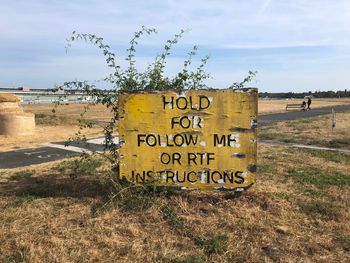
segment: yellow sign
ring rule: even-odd
[[[119,151],[120,157],[120,175],[135,184],[150,183],[157,185],[168,185],[186,188],[242,190],[251,186],[255,180],[257,149],[257,89],[242,89],[236,90],[226,89],[224,90],[189,90],[178,92],[174,91],[123,93],[118,98],[119,119],[118,128],[121,147]]]

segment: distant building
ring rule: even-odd
[[[95,100],[91,96],[87,96],[85,93],[80,90],[71,90],[67,94],[64,89],[60,88],[52,89],[31,89],[26,86],[22,86],[17,88],[0,88],[0,93],[9,93],[14,94],[20,97],[21,103],[25,104],[29,104],[34,103],[32,104],[45,103],[54,103],[60,101],[71,103],[93,102]]]
[[[18,88],[19,90],[24,91],[30,91],[30,88],[25,86],[22,86]]]

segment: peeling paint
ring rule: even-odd
[[[233,157],[238,158],[246,158],[246,154],[242,153],[235,153],[231,156]]]
[[[174,91],[121,93],[118,99],[119,116],[118,129],[120,137],[124,139],[119,150],[120,156],[120,175],[128,180],[137,184],[149,181],[159,185],[167,185],[180,186],[185,189],[192,188],[224,190],[239,190],[249,188],[255,181],[254,163],[256,165],[256,130],[253,125],[257,115],[257,94],[256,89],[235,90],[228,89],[226,90],[191,90],[178,92]]]

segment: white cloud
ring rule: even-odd
[[[11,51],[14,57],[6,56],[7,60],[0,63],[0,78],[3,84],[29,81],[33,84],[50,85],[57,82],[55,78],[71,77],[69,67],[76,72],[84,72],[89,76],[101,71],[84,60],[75,63],[77,49],[80,53],[86,50],[79,45],[67,56],[64,52],[64,41],[73,30],[95,33],[106,38],[107,43],[114,47],[126,47],[133,33],[143,25],[156,27],[160,33],[156,36],[146,37],[139,42],[148,48],[154,48],[155,55],[161,49],[165,40],[171,37],[182,28],[191,28],[190,32],[185,34],[180,43],[180,49],[190,45],[197,44],[221,54],[218,58],[213,58],[209,63],[209,68],[216,77],[211,83],[215,86],[225,86],[236,80],[244,73],[232,76],[233,72],[245,72],[249,69],[257,69],[271,75],[262,78],[261,85],[274,86],[273,71],[277,72],[281,69],[290,69],[296,76],[300,76],[300,87],[307,88],[307,79],[302,71],[306,64],[312,68],[312,76],[326,68],[336,77],[338,67],[350,67],[349,62],[344,62],[344,57],[349,57],[350,37],[350,1],[346,0],[252,0],[248,1],[232,0],[189,0],[151,0],[147,1],[135,0],[126,1],[110,0],[101,1],[95,0],[56,1],[40,0],[0,0],[0,56]],[[326,55],[322,50],[309,57],[305,52],[290,55],[289,48],[317,48],[321,47],[341,50]],[[271,55],[271,51],[257,55],[253,51],[259,49],[277,49],[286,49]],[[169,63],[169,72],[175,72],[179,61],[174,58]],[[347,80],[345,76],[339,73],[338,79],[344,80],[339,82],[335,88],[343,88]],[[42,61],[51,64],[52,70],[57,69],[61,73],[51,72],[43,67]],[[238,60],[234,52],[239,53],[239,49],[253,50],[251,54],[238,54]],[[97,60],[88,53],[89,58],[93,64]],[[40,74],[35,72],[45,72],[45,77],[40,78]],[[248,64],[252,66],[248,68],[237,68]],[[28,63],[32,64],[30,69],[24,68]],[[41,58],[38,63],[36,56]],[[7,61],[12,67],[6,66]],[[282,74],[287,80],[291,79]],[[38,50],[44,50],[41,54]],[[62,46],[62,50],[57,47]]]

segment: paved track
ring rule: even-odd
[[[65,146],[65,142],[50,143],[45,145],[41,147],[29,149],[22,149],[13,151],[5,152],[0,152],[0,169],[7,169],[26,166],[34,164],[38,164],[63,159],[67,157],[76,156],[81,154],[85,152],[88,153],[94,152],[103,151],[104,147],[102,144],[103,138],[96,138],[96,139],[89,141],[85,143],[72,142],[68,147]]]
[[[337,106],[320,108],[313,109],[309,111],[294,110],[281,113],[277,113],[265,115],[258,116],[258,123],[259,127],[270,125],[281,121],[288,121],[305,118],[308,118],[332,113],[332,108],[337,112],[341,112],[350,111],[350,105],[341,105]]]
[[[44,146],[32,149],[23,149],[6,152],[0,152],[0,169],[6,169],[26,166],[34,164],[38,164],[63,159],[70,156],[75,156],[85,152],[103,151],[103,139],[97,137],[96,139],[90,140],[86,143],[73,143],[69,146],[65,148],[65,142],[51,143]],[[342,105],[344,106],[324,107],[326,108],[313,109],[310,111],[291,111],[266,115],[262,115],[258,117],[258,123],[259,127],[268,126],[280,121],[286,121],[312,117],[316,116],[330,114],[333,107],[336,112],[350,111],[350,105]]]

